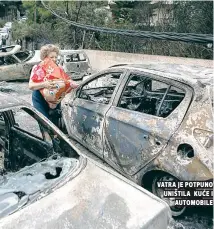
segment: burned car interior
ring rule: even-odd
[[[31,110],[27,108],[20,108],[10,111],[0,112],[0,186],[3,191],[0,194],[0,203],[1,207],[0,216],[4,216],[16,210],[20,207],[38,198],[41,193],[45,191],[51,192],[51,189],[70,173],[80,167],[79,166],[79,155],[70,147],[68,143],[51,128],[47,125]],[[3,207],[2,205],[7,201],[7,199],[13,198],[15,204],[11,203]],[[30,125],[26,125],[26,120],[31,121]]]
[[[81,53],[77,54],[79,53],[74,53],[76,54],[66,55],[66,62],[68,63],[69,62],[73,62],[86,61],[86,56],[85,58],[84,54]]]
[[[119,103],[119,107],[140,112],[165,118],[179,105],[185,96],[185,91],[179,88],[150,78],[145,76],[132,75],[123,92],[120,99]]]
[[[7,56],[3,57],[0,57],[0,66],[3,65],[7,65],[19,63],[16,59],[11,56]]]
[[[95,102],[100,102],[108,105],[111,98],[118,81],[121,75],[121,73],[116,73],[108,74],[110,73],[106,74],[105,74],[98,78],[90,82],[84,86],[83,87],[79,92],[78,97],[80,98],[89,100]]]
[[[26,52],[19,52],[15,54],[13,55],[15,56],[10,56],[0,57],[0,66],[3,65],[8,65],[20,63],[19,61],[25,61],[31,56],[30,52],[24,51]],[[19,59],[16,59],[17,58]]]
[[[80,50],[61,50],[60,54],[57,61],[63,68],[66,73],[71,76],[73,80],[77,80],[80,79],[80,80],[85,76],[90,75],[92,72],[92,68],[90,64],[90,61],[88,57],[84,51]]]
[[[59,136],[46,126],[36,120],[30,110],[24,108],[15,111],[10,114],[0,113],[1,117],[1,127],[4,126],[5,130],[1,132],[1,142],[4,142],[3,147],[5,151],[4,162],[4,166],[5,172],[10,171],[14,172],[19,170],[19,169],[45,159],[52,156],[57,154],[61,156],[71,157],[78,156],[72,154],[75,152],[69,152],[70,148]],[[23,116],[28,116],[26,119],[31,121],[33,126],[27,127],[23,121]],[[11,124],[11,121],[7,120],[9,115],[11,119],[14,117],[14,125]]]
[[[126,85],[120,99],[118,106],[126,109],[140,112],[158,116],[164,118],[171,114],[182,101],[185,96],[185,91],[182,89],[169,84],[164,83],[145,76],[131,75],[130,79]],[[111,98],[118,81],[122,73],[114,73],[110,74],[108,73],[90,82],[83,86],[78,93],[78,97],[86,100],[108,104]]]
[[[20,48],[17,46],[8,46],[6,47],[0,48],[0,66],[3,65],[9,65],[18,63],[27,61],[27,60],[33,56],[35,52],[33,51],[24,50],[26,51],[20,51]]]

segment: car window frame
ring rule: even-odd
[[[14,58],[15,59],[19,62],[17,63],[15,64],[21,64],[22,62],[20,59],[13,54],[12,55]]]
[[[5,66],[9,66],[19,64],[22,62],[15,56],[13,55],[15,54],[11,54],[4,57],[11,57],[17,61],[16,63],[9,64],[5,64]]]
[[[2,122],[3,121],[4,122],[5,126],[5,136],[8,137],[9,137],[9,133],[10,125],[8,121],[8,118],[4,111],[0,111],[0,116],[3,117],[3,120],[0,121]]]
[[[83,62],[83,63],[87,62],[88,63],[89,62],[89,58],[85,52],[82,51],[78,53],[79,57],[81,53],[83,55],[85,59],[84,60],[80,60],[79,62]]]
[[[16,107],[10,110],[10,111],[11,127],[23,132],[24,133],[30,135],[30,136],[35,138],[41,141],[45,142],[44,134],[43,133],[41,129],[39,119],[38,120],[35,116],[34,118],[31,114],[30,115],[31,111],[29,108],[23,107]],[[13,111],[12,111],[13,109],[18,110],[16,109],[23,110],[25,112],[37,121],[39,126],[42,137],[42,138],[37,135],[34,135],[34,134],[27,131],[16,125],[17,124],[19,124],[16,121]]]
[[[129,70],[126,75],[125,78],[123,86],[122,86],[118,92],[118,96],[115,97],[118,98],[114,101],[113,106],[118,108],[120,109],[127,110],[131,112],[135,112],[138,114],[146,115],[152,117],[165,120],[170,119],[175,113],[175,112],[182,103],[186,101],[188,96],[191,96],[191,99],[193,96],[194,90],[191,86],[184,83],[175,79],[173,79],[161,76],[157,74],[149,73],[145,71],[137,70]],[[122,97],[122,95],[126,87],[129,82],[130,78],[132,74],[141,76],[145,75],[145,77],[150,78],[154,80],[159,81],[164,83],[178,88],[179,89],[184,90],[185,94],[184,98],[182,100],[178,106],[166,117],[163,117],[149,114],[137,111],[126,109],[118,106],[120,101]],[[191,100],[191,101],[189,105],[190,106],[192,99]]]
[[[85,54],[87,53],[85,53],[81,51],[82,52],[75,52],[71,53],[73,52],[64,54],[60,55],[63,56],[63,62],[66,63],[80,63],[85,62],[83,63],[88,62],[89,59],[87,55]],[[75,61],[67,62],[66,59],[67,56],[71,56],[75,54],[78,55],[78,61]],[[80,60],[80,54],[84,56],[85,59],[84,60]]]
[[[78,99],[82,99],[82,100],[94,103],[106,105],[112,105],[114,102],[115,98],[117,95],[118,90],[124,79],[124,77],[127,73],[127,71],[126,69],[118,68],[116,69],[110,69],[104,70],[100,72],[99,72],[85,80],[76,91],[74,100]],[[114,73],[118,73],[121,72],[121,75],[118,81],[118,83],[115,88],[113,93],[111,99],[110,99],[108,104],[100,103],[88,100],[85,100],[81,98],[79,98],[79,94],[83,87],[87,84],[94,80],[95,80],[105,74]]]
[[[79,54],[79,58],[80,62],[87,62],[88,58],[84,52],[80,52]],[[83,55],[84,56],[84,60],[80,60],[80,55]]]

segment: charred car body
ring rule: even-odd
[[[0,172],[0,218],[0,228],[9,229],[14,229],[67,228],[83,229],[106,228],[114,227],[115,228],[134,229],[166,229],[170,218],[170,211],[168,206],[163,201],[134,184],[98,162],[84,156],[84,153],[77,146],[72,144],[64,134],[41,114],[29,105],[17,99],[13,98],[1,93],[0,98]]]
[[[26,50],[24,51],[20,51],[21,47],[22,46],[16,45],[12,46],[9,46],[0,48],[0,81],[8,81],[25,80],[29,80],[30,74],[33,66],[39,62],[38,60],[32,61],[31,60],[34,56],[34,51],[30,51]]]
[[[9,37],[9,28],[5,27],[4,28],[0,28],[0,36],[1,34],[4,39],[8,39]]]
[[[2,70],[2,74],[3,74],[7,68],[7,72],[5,77],[4,77],[0,75],[0,80],[4,78],[8,81],[12,78],[12,79],[16,79],[18,80],[20,78],[24,80],[29,80],[31,70],[33,66],[33,65],[37,64],[41,61],[40,56],[40,50],[28,51],[22,52],[18,51],[20,46],[16,46],[17,48],[13,51],[15,56],[9,57],[8,58],[13,60],[8,61],[10,62],[9,63],[5,63],[3,64],[8,66],[3,68]],[[75,80],[79,80],[83,79],[84,76],[89,76],[92,72],[92,68],[90,64],[90,61],[88,57],[84,51],[80,50],[60,50],[60,52],[57,63],[62,66],[64,70],[67,74],[71,76],[71,78]],[[23,61],[23,56],[21,60],[17,60],[17,58],[20,59],[20,55],[25,55],[28,53],[30,54],[28,58],[24,60]],[[14,70],[14,66],[15,67],[19,67],[20,71],[19,72],[17,68],[15,72]],[[16,66],[15,66],[14,63],[18,62],[23,64],[20,65],[16,64]],[[12,77],[8,75],[6,75],[9,71],[10,75],[15,75]],[[2,64],[0,62],[0,69]],[[12,67],[8,65],[13,64]],[[1,57],[1,51],[0,53],[0,59]],[[14,72],[10,72],[13,70]],[[9,53],[8,56],[10,56]],[[26,72],[27,74],[24,73]]]
[[[212,69],[187,66],[164,64],[124,65],[113,67],[94,75],[82,83],[79,88],[64,100],[63,116],[69,135],[74,138],[122,174],[162,198],[163,191],[157,188],[156,181],[201,180],[213,179],[212,169],[213,165],[213,133],[212,83]],[[184,212],[185,207],[175,207],[172,200],[170,203],[173,215],[178,216]]]
[[[60,53],[59,59],[59,63],[63,68],[65,72],[69,75],[71,75],[72,79],[76,80],[80,80],[85,76],[90,75],[92,72],[92,67],[91,67],[89,59],[85,52],[82,50],[61,50]]]

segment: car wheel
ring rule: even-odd
[[[170,206],[171,212],[173,217],[177,217],[182,215],[185,212],[186,208],[187,207],[181,206],[175,206],[175,199],[173,196],[172,198],[164,197],[164,189],[162,188],[158,188],[157,183],[158,182],[176,182],[180,181],[176,178],[168,174],[160,174],[155,176],[152,181],[152,193],[160,198],[164,201]]]

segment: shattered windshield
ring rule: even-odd
[[[54,190],[62,181],[69,176],[71,178],[73,173],[79,168],[79,157],[69,144],[49,126],[45,122],[39,121],[38,116],[33,113],[33,111],[26,109],[17,109],[12,112],[0,112],[0,217],[6,216],[48,194]],[[9,121],[14,125],[8,125]],[[29,127],[28,123],[32,124]]]

